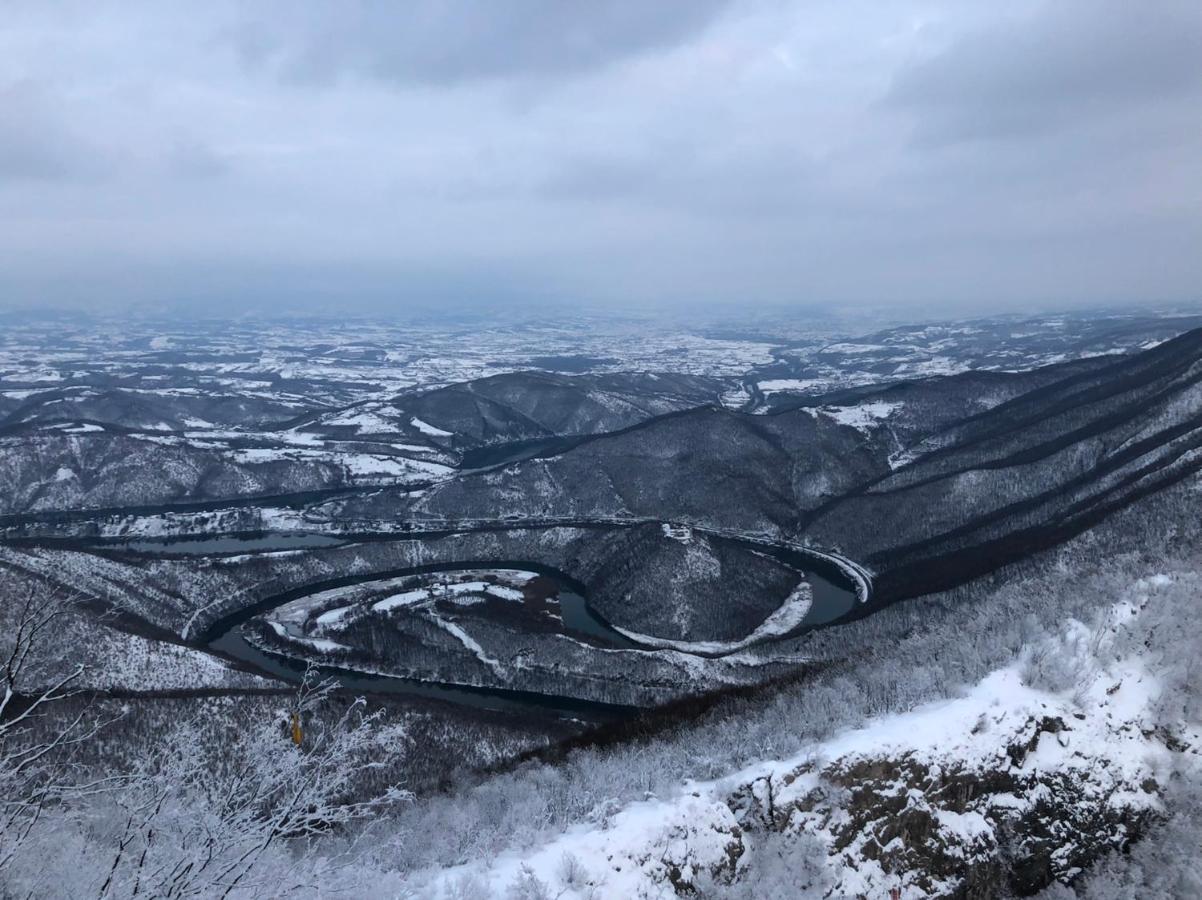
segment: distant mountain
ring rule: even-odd
[[[830,417],[800,410],[774,416],[753,416],[716,408],[703,408],[657,419],[624,432],[597,437],[551,458],[526,460],[503,471],[466,475],[432,490],[413,503],[412,514],[452,518],[512,515],[591,516],[653,516],[751,530],[789,528],[797,524],[800,514],[886,470],[887,446]],[[385,494],[355,502],[346,514],[380,514],[394,499]]]
[[[537,371],[520,371],[419,391],[403,393],[385,401],[373,401],[321,416],[299,428],[320,434],[369,436],[402,435],[407,439],[461,452],[472,448],[566,436],[592,435],[622,429],[667,413],[718,403],[722,394],[734,386],[734,381],[700,376],[650,373],[625,373],[590,375],[563,375]]]
[[[33,391],[20,403],[4,397],[7,406],[0,406],[0,433],[17,433],[55,423],[87,422],[133,431],[192,431],[216,428],[262,428],[285,422],[308,408],[305,404],[276,397],[259,397],[192,388],[162,388],[158,390],[80,387]]]
[[[44,423],[36,435],[10,430],[0,464],[5,513],[194,502],[239,504],[274,495],[321,491],[310,501],[311,521],[371,523],[536,519],[658,519],[746,533],[769,533],[840,551],[875,571],[874,598],[880,604],[954,585],[1072,536],[1133,500],[1173,483],[1202,465],[1202,330],[1195,330],[1136,354],[1073,361],[1019,373],[972,372],[838,392],[766,415],[735,411],[719,404],[731,381],[645,373],[571,376],[523,371],[396,397],[371,411],[359,407],[275,433],[259,432],[239,440],[112,433],[68,417],[62,427]],[[192,406],[166,393],[123,410],[149,416],[161,405],[178,421]],[[637,560],[633,567],[659,566],[636,545],[612,552]],[[97,413],[122,398],[100,395],[76,399]],[[644,624],[663,634],[692,632],[650,616]],[[618,586],[597,596],[625,596]],[[392,427],[407,433],[374,436]]]
[[[829,503],[804,524],[804,534],[816,542],[841,546],[880,572],[875,587],[881,599],[911,595],[950,585],[1072,535],[1133,500],[1174,483],[1202,465],[1202,332],[1197,329],[1143,353],[1049,384],[933,434],[908,449],[909,462]]]
[[[1171,483],[1202,465],[1202,329],[1134,355],[1055,366],[1015,375],[972,373],[892,386],[761,417],[708,407],[656,419],[619,433],[596,437],[551,458],[526,460],[499,471],[463,476],[408,498],[387,492],[349,500],[340,513],[357,519],[392,515],[449,518],[520,516],[650,516],[742,531],[774,531],[840,550],[877,571],[876,594],[882,602],[955,584],[1072,535],[1136,498]]]

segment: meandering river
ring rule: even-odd
[[[200,647],[265,675],[295,683],[303,677],[308,661],[255,647],[244,638],[241,627],[251,619],[297,599],[330,589],[417,574],[475,569],[517,569],[534,572],[553,580],[558,588],[559,610],[566,630],[604,648],[656,652],[614,629],[589,606],[585,588],[562,572],[534,562],[522,560],[481,560],[441,563],[383,572],[359,573],[304,586],[263,599],[209,624],[197,642]],[[548,694],[503,688],[483,687],[360,672],[333,665],[317,665],[319,674],[336,679],[344,689],[366,693],[409,695],[494,711],[548,714],[567,718],[608,719],[633,714],[635,708]],[[395,533],[340,535],[313,533],[261,533],[242,535],[218,535],[147,539],[71,539],[78,548],[115,549],[146,556],[202,556],[312,549],[368,540],[413,540],[415,536]],[[792,547],[724,535],[720,537],[772,555],[806,575],[814,598],[802,623],[787,634],[773,636],[770,640],[780,640],[842,619],[855,609],[863,591],[843,568],[819,554]]]

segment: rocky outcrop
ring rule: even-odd
[[[924,760],[915,755],[842,759],[819,770],[808,764],[789,774],[767,776],[740,787],[727,798],[731,809],[751,840],[776,831],[826,835],[831,860],[850,875],[843,880],[846,896],[866,896],[855,888],[859,876],[867,876],[868,883],[894,882],[918,896],[987,900],[1011,892],[1027,897],[1056,880],[1067,882],[1103,855],[1136,840],[1154,818],[1158,788],[1153,778],[1135,786],[1106,778],[1104,765],[1098,779],[1044,769],[1023,769],[1022,759],[1044,741],[1056,741],[1064,724],[1055,718],[1030,721],[1028,729],[998,757],[995,766],[979,768]]]

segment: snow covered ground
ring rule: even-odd
[[[847,407],[826,407],[819,409],[820,413],[834,420],[840,424],[855,428],[863,432],[867,432],[878,426],[903,404],[878,400]]]
[[[615,630],[639,644],[648,647],[677,650],[683,653],[718,656],[734,653],[765,640],[786,635],[798,628],[804,621],[812,605],[813,592],[809,582],[801,580],[780,606],[749,634],[736,641],[684,641],[668,639],[643,634],[615,626]]]
[[[1003,831],[1018,832],[1056,878],[1071,879],[1084,860],[1123,846],[1136,828],[1162,809],[1161,792],[1174,770],[1197,766],[1202,734],[1197,722],[1176,722],[1172,739],[1165,738],[1160,680],[1153,672],[1156,653],[1129,639],[1159,592],[1172,584],[1167,575],[1143,579],[1092,628],[1074,620],[1014,664],[995,670],[954,698],[871,720],[782,759],[765,760],[715,780],[682,783],[674,796],[603,809],[545,844],[450,868],[417,873],[408,881],[419,896],[519,896],[664,898],[750,879],[755,897],[882,897],[896,887],[906,899],[956,895],[997,856]],[[780,873],[765,869],[765,851],[786,837],[807,853],[790,868],[788,885],[774,882]],[[1061,689],[1040,686],[1049,660],[1072,675]]]
[[[402,576],[327,590],[292,601],[272,611],[265,619],[278,637],[321,653],[330,653],[352,649],[331,638],[357,621],[372,615],[383,616],[404,609],[423,618],[452,636],[496,675],[503,676],[503,668],[465,628],[438,612],[437,603],[441,601],[459,606],[471,606],[490,599],[519,604],[523,599],[523,586],[540,576],[533,572],[507,569],[463,569],[449,572]]]

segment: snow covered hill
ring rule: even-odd
[[[1068,882],[1107,853],[1124,848],[1151,828],[1164,809],[1163,796],[1177,773],[1199,773],[1202,731],[1196,718],[1180,714],[1177,690],[1163,674],[1166,646],[1151,643],[1151,636],[1194,601],[1200,579],[1159,575],[1137,580],[1125,597],[1089,625],[1074,620],[1013,664],[992,672],[956,697],[869,721],[782,759],[766,759],[719,779],[683,783],[672,797],[597,808],[591,818],[542,845],[412,877],[419,895],[589,898],[702,896],[777,897],[883,897],[896,887],[904,898],[1000,896],[1004,885],[1017,894],[1030,895],[1053,881]]]

